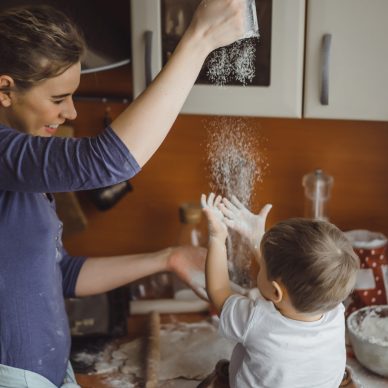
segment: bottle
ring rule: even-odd
[[[178,244],[182,245],[203,246],[203,235],[200,224],[202,219],[202,210],[199,204],[191,203],[183,203],[179,208],[179,219],[181,224],[178,239]]]
[[[316,169],[316,170],[303,176],[302,183],[304,187],[305,197],[305,210],[304,217],[320,220],[328,220],[327,203],[328,199],[330,198],[331,190],[334,180],[332,176],[326,174],[320,169]]]
[[[177,242],[179,246],[189,245],[197,247],[204,246],[204,234],[201,227],[202,214],[202,210],[199,204],[191,203],[184,203],[180,205],[179,209],[180,229]],[[173,287],[174,297],[178,299],[184,299],[188,296],[192,297],[193,295],[196,297],[189,287],[184,283],[175,275],[173,275]]]

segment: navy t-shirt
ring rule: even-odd
[[[0,124],[0,364],[35,372],[45,377],[58,387],[63,382],[70,352],[70,336],[63,298],[74,296],[75,286],[79,272],[86,258],[69,256],[62,245],[62,224],[56,214],[54,201],[43,193],[63,192],[98,188],[124,181],[135,175],[140,169],[139,165],[111,128],[106,128],[101,135],[91,138],[81,138],[37,137],[21,133]]]

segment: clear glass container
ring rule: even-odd
[[[321,220],[329,220],[327,205],[330,198],[332,188],[334,180],[332,176],[328,175],[320,169],[316,169],[316,170],[303,176],[302,183],[305,195],[305,208],[304,217]]]

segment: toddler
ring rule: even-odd
[[[264,233],[266,219],[272,205],[266,205],[256,216],[233,196],[231,201],[211,193],[208,197],[202,195],[201,202],[209,224],[209,244],[206,265],[206,286],[209,297],[220,317],[219,333],[238,343],[233,352],[229,367],[229,383],[232,388],[338,388],[344,375],[346,361],[344,308],[342,302],[351,291],[355,283],[359,260],[345,236],[338,228],[329,222],[297,218],[280,222]],[[243,295],[236,294],[230,289],[227,262],[226,240],[228,227],[238,232],[248,240],[257,258],[259,266],[257,285],[260,294],[253,300]]]

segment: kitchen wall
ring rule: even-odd
[[[258,210],[262,204],[270,202],[274,205],[268,220],[268,226],[284,218],[303,215],[304,195],[301,183],[303,175],[319,167],[334,177],[334,185],[329,205],[330,219],[344,230],[361,228],[379,231],[388,235],[388,181],[387,177],[388,157],[388,122],[255,118],[250,121],[260,139],[266,139],[265,145],[269,166],[262,182],[256,185],[253,210]],[[65,245],[72,254],[97,255],[118,254],[156,250],[176,243],[179,229],[178,207],[181,202],[198,201],[200,194],[209,190],[206,168],[206,120],[210,117],[180,115],[163,145],[138,175],[131,180],[134,190],[128,194],[111,210],[100,212],[90,202],[86,193],[78,193],[82,208],[88,219],[88,226],[85,231],[69,235],[65,240]],[[131,95],[130,68],[124,67],[117,70],[83,76],[79,94],[106,96],[110,95],[121,96]],[[123,103],[77,102],[78,118],[73,124],[76,136],[93,136],[102,130],[104,112],[108,109],[113,118],[127,106]]]

